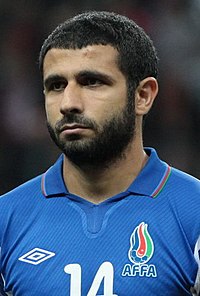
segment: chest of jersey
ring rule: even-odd
[[[9,243],[2,244],[2,265],[7,291],[11,291],[17,296],[55,295],[64,296],[99,296],[166,295],[166,291],[170,290],[170,296],[190,295],[189,290],[194,283],[197,266],[194,260],[192,251],[183,232],[179,223],[173,223],[177,218],[174,212],[169,209],[163,204],[165,211],[161,211],[163,200],[155,201],[147,198],[131,196],[102,209],[98,206],[92,205],[86,209],[65,198],[46,200],[36,207],[17,214],[13,213],[11,218],[13,223],[8,224],[6,229]]]

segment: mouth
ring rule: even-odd
[[[90,128],[88,127],[80,124],[72,123],[74,124],[69,124],[65,125],[60,129],[60,133],[63,134],[68,135],[81,133]]]
[[[89,128],[83,125],[77,124],[68,124],[64,126],[60,129],[60,133],[61,132],[68,130],[81,129],[85,129]]]

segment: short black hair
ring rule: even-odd
[[[132,20],[126,17],[113,12],[99,11],[89,11],[75,16],[67,20],[56,28],[48,37],[44,42],[39,55],[39,66],[42,73],[43,71],[43,64],[46,53],[52,48],[69,49],[80,49],[88,46],[89,45],[111,45],[119,52],[118,63],[119,68],[125,76],[129,90],[134,90],[142,79],[151,76],[157,78],[158,74],[158,59],[156,51],[152,41],[145,31]]]

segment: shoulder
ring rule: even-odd
[[[166,192],[170,206],[173,211],[176,218],[182,226],[188,238],[189,237],[194,236],[194,241],[197,241],[200,235],[200,214],[199,216],[200,210],[200,181],[196,178],[186,173],[174,168],[172,168],[170,177],[166,185]]]
[[[35,208],[40,206],[42,207],[41,203],[43,203],[46,198],[46,191],[50,190],[54,192],[54,188],[57,188],[62,181],[62,169],[61,171],[62,163],[62,154],[55,164],[50,167],[46,172],[28,181],[5,194],[0,197],[0,223],[6,214],[11,215],[11,213],[18,213],[23,212],[26,208],[30,213]],[[65,187],[64,185],[61,187]]]
[[[32,197],[36,196],[39,194],[41,194],[41,180],[42,176],[40,175],[28,181],[12,190],[0,196],[0,213],[3,206],[12,206],[13,203],[16,206],[21,203],[28,202],[28,200],[30,201]]]
[[[174,192],[176,192],[176,194],[181,193],[182,195],[189,194],[193,196],[199,196],[199,201],[200,199],[200,180],[199,180],[193,176],[186,173],[175,168],[172,168],[171,171],[171,175],[169,180],[169,184]]]
[[[182,209],[188,213],[189,216],[189,210],[191,213],[195,213],[199,216],[198,211],[200,212],[200,180],[186,173],[174,168],[171,169],[171,174],[168,181],[166,185],[166,193],[168,197],[172,204],[176,205],[178,209]]]
[[[20,218],[24,218],[23,222],[28,219],[31,215],[36,207],[36,205],[40,204],[40,200],[44,197],[41,190],[41,175],[19,186],[7,193],[1,196],[0,197],[0,243],[2,238],[3,233],[10,227],[14,227],[15,225],[19,225]]]

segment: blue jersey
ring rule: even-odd
[[[132,296],[146,295],[173,296],[199,295],[200,283],[200,182],[194,178],[169,166],[160,160],[153,149],[147,149],[149,160],[144,168],[127,190],[96,205],[68,192],[62,177],[63,156],[44,174],[18,187],[0,198],[0,237],[1,255],[0,266],[2,277],[0,282],[1,290],[0,295],[31,296]]]

